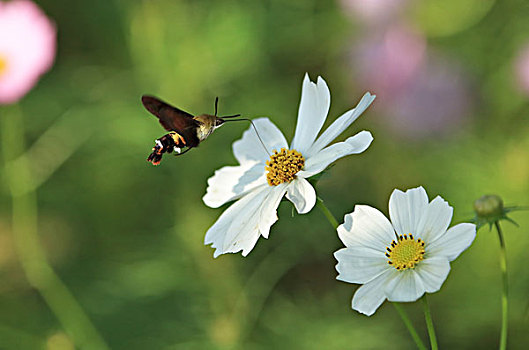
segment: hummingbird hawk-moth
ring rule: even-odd
[[[215,102],[215,115],[203,114],[198,116],[194,116],[167,103],[153,96],[143,95],[142,102],[145,108],[151,113],[158,118],[159,122],[169,133],[155,140],[155,145],[152,149],[152,153],[148,156],[147,161],[155,165],[160,164],[163,154],[175,151],[177,155],[183,154],[191,149],[196,147],[212,133],[217,128],[226,122],[226,118],[232,118],[240,116],[240,114],[228,116],[218,117],[217,113],[218,97]],[[248,120],[246,119],[236,119],[239,120]]]

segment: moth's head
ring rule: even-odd
[[[214,124],[214,128],[217,128],[221,126],[225,121],[224,119],[217,117],[216,118]]]

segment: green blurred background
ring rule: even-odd
[[[197,149],[179,158],[168,157],[156,168],[145,161],[155,139],[165,133],[156,120],[143,109],[139,97],[145,93],[154,94],[193,114],[212,113],[215,96],[220,96],[220,115],[240,113],[247,117],[269,116],[290,138],[294,131],[304,72],[326,78],[333,99],[328,123],[355,104],[366,90],[378,95],[375,102],[342,138],[364,129],[372,131],[375,141],[364,154],[343,159],[318,183],[318,192],[339,219],[358,203],[376,206],[386,213],[390,191],[423,185],[431,198],[440,193],[455,208],[454,223],[472,219],[472,202],[483,194],[498,193],[508,205],[529,205],[529,103],[519,74],[519,55],[529,42],[529,5],[524,0],[374,1],[157,1],[94,0],[90,2],[49,0],[37,2],[58,27],[58,52],[54,67],[18,105],[26,124],[26,143],[30,146],[47,130],[52,133],[41,144],[33,166],[42,172],[42,185],[37,189],[39,235],[50,262],[112,349],[409,349],[413,343],[394,308],[387,302],[369,319],[349,308],[356,286],[336,281],[333,252],[343,245],[317,208],[307,215],[291,217],[292,205],[283,201],[268,241],[262,238],[248,257],[230,254],[213,259],[213,250],[203,245],[204,234],[223,210],[207,208],[201,201],[208,177],[219,167],[236,164],[230,146],[247,127],[242,123],[222,127]],[[483,227],[471,248],[452,264],[452,271],[440,292],[429,297],[441,349],[496,349],[499,340],[501,280],[496,233]],[[0,349],[73,349],[72,341],[36,289],[29,286],[16,254],[10,227],[11,199],[3,180],[0,206]],[[511,291],[509,349],[524,349],[529,341],[529,272],[526,267],[529,245],[529,218],[526,211],[511,214],[521,227],[504,223]],[[405,305],[426,342],[427,338],[420,304]]]

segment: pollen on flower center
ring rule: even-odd
[[[0,55],[0,77],[7,69],[7,60]]]
[[[267,172],[267,181],[270,186],[276,186],[282,183],[291,181],[295,178],[295,174],[303,168],[305,160],[301,153],[295,150],[288,150],[282,147],[280,152],[274,149],[274,154],[270,155],[270,159],[266,163],[265,169]]]
[[[420,239],[414,239],[411,234],[407,235],[405,234],[398,237],[397,241],[393,240],[391,243],[391,247],[387,247],[386,257],[389,259],[388,263],[400,271],[415,267],[424,257],[425,251],[424,247],[426,243]]]

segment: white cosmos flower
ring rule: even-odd
[[[337,251],[334,255],[338,262],[336,268],[339,274],[336,279],[352,283],[363,284],[355,293],[352,302],[352,308],[370,317],[385,300],[398,302],[414,302],[426,292],[430,293],[437,292],[447,277],[450,269],[450,262],[457,258],[461,252],[470,246],[476,236],[476,225],[468,223],[462,223],[448,229],[452,216],[453,210],[444,199],[438,196],[429,203],[426,192],[421,186],[404,192],[394,189],[389,201],[389,210],[391,222],[377,209],[364,205],[356,205],[353,213],[345,215],[345,222],[336,229],[340,238],[346,247]]]
[[[332,141],[351,125],[372,102],[376,96],[366,93],[355,108],[345,113],[333,122],[321,135],[317,137],[326,119],[330,104],[330,93],[326,83],[320,76],[315,84],[305,74],[295,134],[290,147],[280,130],[267,118],[254,119],[254,123],[267,149],[260,142],[252,127],[245,131],[242,138],[233,144],[233,152],[240,165],[220,168],[208,181],[207,192],[203,198],[204,203],[208,206],[216,208],[230,201],[238,200],[226,210],[206,233],[205,244],[211,244],[215,249],[214,257],[226,253],[235,253],[241,250],[244,257],[252,250],[260,236],[268,238],[271,225],[277,221],[277,208],[284,195],[292,202],[300,215],[309,212],[315,204],[316,200],[315,188],[306,179],[321,172],[336,160],[347,155],[360,153],[367,149],[373,139],[371,132],[363,131],[341,142],[328,146]]]

